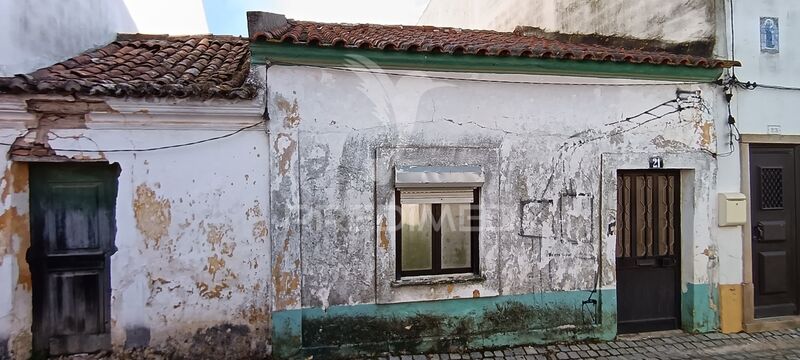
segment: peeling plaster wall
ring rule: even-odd
[[[3,170],[0,199],[2,207],[0,215],[0,342],[0,358],[6,355],[3,350],[18,357],[27,359],[30,354],[31,337],[29,331],[32,318],[31,283],[31,274],[25,255],[30,244],[28,202],[28,169],[26,164],[14,164],[2,161],[0,166]]]
[[[118,197],[116,201],[116,252],[111,258],[111,321],[112,343],[118,350],[139,347],[191,357],[243,358],[268,352],[269,330],[271,326],[269,212],[267,135],[262,125],[222,140],[186,147],[150,152],[126,153],[77,153],[56,151],[56,155],[67,158],[104,160],[120,166]],[[35,119],[17,122],[0,117],[0,139],[7,143],[25,132],[29,140],[41,133],[53,148],[109,149],[150,147],[188,142],[227,134],[240,127],[260,121],[263,105],[256,101],[242,105],[254,107],[256,115],[232,120],[211,103],[220,115],[209,116],[200,105],[194,116],[154,115],[147,112],[100,111],[88,114],[82,128],[55,121],[37,131]],[[29,243],[27,167],[24,163],[7,161],[5,155],[0,165],[4,172],[0,202],[0,278],[0,340],[6,341],[14,359],[25,359],[31,345],[31,289],[30,276],[24,254]],[[152,107],[154,102],[138,102],[132,106]],[[174,110],[187,104],[169,101]],[[126,102],[116,100],[112,107]]]
[[[697,194],[687,203],[695,214],[689,228],[696,242],[685,244],[687,256],[693,259],[684,276],[684,284],[716,282],[716,263],[703,254],[715,248],[713,196],[715,161],[706,151],[716,151],[715,122],[724,116],[712,110],[721,99],[714,86],[643,86],[631,87],[504,84],[441,80],[291,67],[272,66],[269,71],[269,108],[275,166],[272,174],[273,224],[282,224],[272,231],[276,269],[301,280],[281,295],[289,299],[275,310],[395,302],[402,302],[593,289],[599,269],[603,288],[614,289],[614,243],[602,242],[600,234],[613,226],[613,220],[601,215],[600,193],[617,190],[601,188],[601,153],[639,153],[625,168],[647,168],[648,154],[688,154],[702,160],[703,173],[711,176],[698,178],[693,186]],[[473,149],[496,149],[500,161],[492,175],[498,179],[496,209],[486,209],[482,215],[481,241],[497,235],[497,245],[481,251],[481,268],[487,280],[478,285],[466,283],[387,287],[384,262],[394,261],[394,233],[393,211],[379,202],[392,176],[381,175],[393,164],[414,158],[422,165],[455,165],[478,164],[491,169],[484,155],[470,155]],[[630,121],[622,120],[675,97],[677,88],[702,91],[702,103],[681,103],[689,109],[651,122],[647,116]],[[557,82],[605,80],[536,76],[481,75],[477,78]]]
[[[510,0],[494,1],[472,0],[432,0],[420,17],[419,24],[510,31],[520,25],[540,27],[547,30],[561,32],[628,36],[677,42],[713,39],[715,34],[716,8],[719,2],[714,0],[669,1],[651,0],[534,0]]]

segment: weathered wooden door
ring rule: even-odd
[[[110,347],[109,322],[110,288],[109,257],[114,250],[115,220],[115,205],[117,189],[117,167],[104,164],[30,164],[31,247],[28,255],[33,277],[33,321],[34,351],[38,353],[60,354],[96,351]]]
[[[617,241],[616,248],[618,333],[677,329],[680,324],[680,178],[678,171],[620,171],[618,175]]]
[[[750,153],[751,210],[754,298],[755,304],[754,315],[758,318],[798,314],[798,274],[797,224],[798,220],[797,205],[797,189],[798,147],[764,147],[752,146]]]

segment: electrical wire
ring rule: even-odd
[[[443,80],[490,83],[511,84],[538,85],[571,86],[596,86],[619,87],[656,86],[670,86],[711,84],[715,82],[676,82],[622,83],[580,83],[558,82],[517,81],[507,80],[480,79],[468,78],[461,78],[442,76],[414,74],[407,73],[386,71],[381,69],[359,68],[350,68],[334,66],[317,65],[287,62],[280,62],[270,61],[271,65],[296,66],[357,73],[362,73],[379,74],[404,77]]]
[[[737,85],[751,86],[745,88],[749,90],[753,90],[759,88],[765,88],[770,89],[781,90],[800,91],[800,87],[795,87],[776,85],[761,84],[753,82],[751,83],[741,83],[737,81]]]
[[[195,141],[183,143],[146,148],[136,149],[74,149],[52,148],[49,150],[65,152],[83,152],[106,153],[142,152],[146,152],[178,148],[201,144],[230,137],[247,130],[256,127],[265,123],[265,121],[261,121],[256,123],[240,128],[232,132],[222,135]],[[11,146],[14,144],[0,142],[0,145]]]

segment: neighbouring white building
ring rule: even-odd
[[[34,1],[0,0],[0,45],[4,50],[0,55],[0,76],[8,76],[32,71],[72,57],[88,49],[103,46],[114,40],[118,33],[136,33],[180,35],[185,34],[203,34],[209,32],[202,0],[76,0],[66,1],[50,0]]]

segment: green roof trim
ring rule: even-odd
[[[286,64],[331,67],[348,67],[360,59],[367,59],[383,69],[393,69],[450,72],[512,74],[551,75],[672,81],[711,82],[716,81],[722,74],[722,68],[708,68],[668,65],[639,64],[618,62],[583,60],[565,60],[507,56],[456,55],[436,53],[415,53],[411,52],[312,46],[261,41],[251,43],[252,63],[257,64]]]

